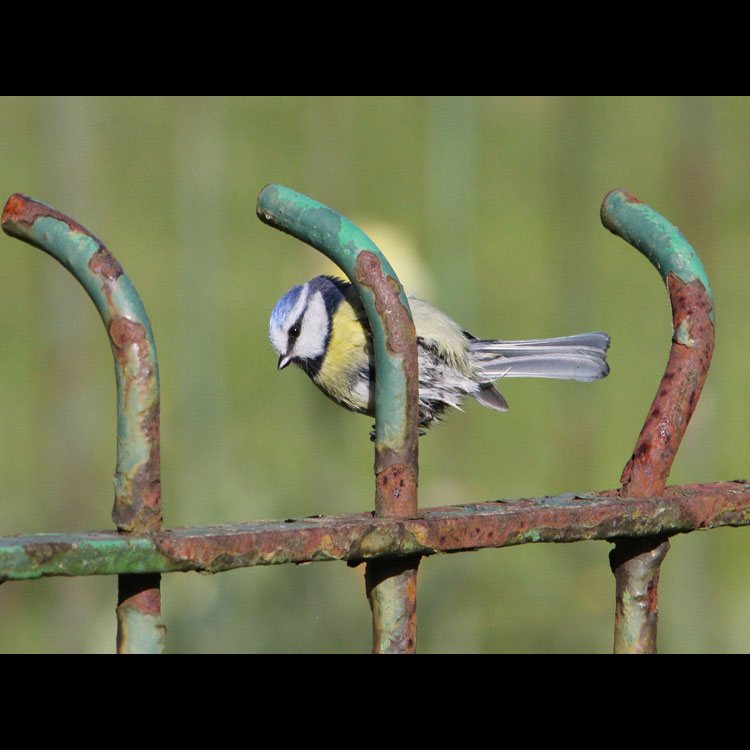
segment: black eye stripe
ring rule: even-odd
[[[302,318],[300,317],[290,328],[288,332],[288,340],[290,348],[299,336],[301,331]]]

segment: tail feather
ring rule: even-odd
[[[497,411],[508,411],[509,407],[507,402],[500,392],[495,387],[492,383],[482,383],[478,391],[473,394],[474,398],[481,404],[490,409]]]
[[[487,341],[476,340],[471,343],[471,348],[481,365],[481,375],[489,382],[505,377],[535,377],[577,380],[587,382],[604,378],[609,372],[606,356],[610,340],[607,334],[598,332],[558,338],[521,341]]]

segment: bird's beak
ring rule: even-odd
[[[278,361],[277,370],[281,370],[291,363],[291,357],[287,355],[281,355]]]

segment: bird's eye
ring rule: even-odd
[[[289,336],[293,338],[297,338],[299,336],[300,332],[300,325],[297,323],[290,328],[289,332]]]

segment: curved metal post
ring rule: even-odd
[[[21,194],[14,194],[7,201],[1,219],[3,232],[45,251],[67,268],[82,285],[96,306],[108,333],[114,356],[118,407],[117,464],[114,478],[115,500],[112,516],[119,530],[138,533],[156,532],[160,529],[161,516],[159,384],[156,352],[150,325],[142,304],[133,285],[116,259],[99,240],[78,223],[51,207]],[[158,575],[120,575],[120,593],[118,603],[118,651],[163,650],[164,627],[159,624],[160,600]]]
[[[417,508],[418,452],[418,368],[415,330],[406,296],[392,267],[369,237],[344,217],[322,204],[283,186],[269,184],[258,196],[257,215],[264,223],[290,234],[312,246],[338,265],[356,288],[363,302],[371,326],[376,363],[375,514],[386,517],[406,517],[415,513]],[[373,613],[374,633],[374,652],[414,651],[416,642],[416,576],[419,557],[407,557],[399,559],[369,562],[367,566],[367,589]]]
[[[714,304],[707,276],[695,251],[675,226],[655,211],[624,190],[618,188],[606,195],[601,208],[601,218],[605,227],[628,242],[645,255],[660,273],[668,288],[673,316],[673,338],[667,367],[631,457],[622,473],[620,494],[624,497],[648,497],[662,494],[676,453],[701,393],[714,349]],[[657,591],[660,565],[670,546],[666,536],[619,540],[610,556],[610,562],[617,584],[615,653],[651,653],[656,651]]]

